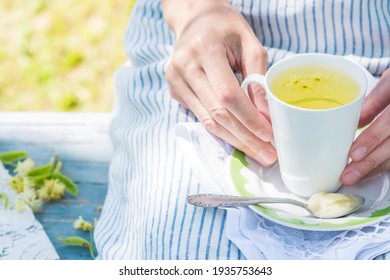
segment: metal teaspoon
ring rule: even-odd
[[[307,204],[293,199],[283,198],[257,197],[232,196],[230,195],[207,194],[195,194],[187,197],[187,202],[195,206],[206,207],[235,206],[246,206],[256,204],[260,204],[281,203],[294,205],[303,208],[310,213],[313,217],[322,218],[338,218],[346,216],[354,212],[363,206],[365,199],[361,196],[349,194],[344,194],[354,203],[345,209],[345,211],[342,211],[333,215],[327,215],[318,210],[311,207],[310,203]]]

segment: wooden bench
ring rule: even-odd
[[[75,181],[79,189],[79,196],[73,197],[69,194],[62,200],[46,204],[40,213],[36,214],[36,218],[40,221],[61,259],[70,259],[74,260],[85,259],[92,259],[89,252],[86,248],[68,246],[58,241],[57,237],[78,236],[88,239],[90,234],[73,229],[73,222],[80,216],[91,222],[99,216],[107,189],[108,173],[109,162],[113,151],[108,132],[111,117],[111,113],[49,113],[12,112],[8,113],[0,113],[0,151],[19,150],[25,150],[29,152],[31,158],[38,164],[46,164],[55,153],[63,160],[63,173]]]

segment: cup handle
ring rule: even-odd
[[[249,98],[248,87],[249,85],[254,83],[258,84],[264,88],[265,90],[266,86],[265,77],[264,75],[256,74],[251,74],[245,78],[241,85],[241,87]]]

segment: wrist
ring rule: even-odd
[[[212,10],[224,7],[230,7],[228,0],[209,0],[205,1],[197,0],[162,0],[162,7],[164,19],[177,36],[190,24],[192,20],[196,18],[198,15],[206,13]]]

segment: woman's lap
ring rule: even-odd
[[[101,217],[95,235],[99,257],[106,259],[238,259],[243,258],[239,251],[226,237],[224,233],[225,214],[223,210],[195,208],[185,203],[186,195],[200,191],[205,186],[201,186],[192,171],[189,163],[185,161],[176,146],[174,135],[174,128],[176,123],[194,121],[193,115],[181,107],[169,95],[168,85],[165,79],[165,69],[174,48],[174,36],[162,19],[160,1],[138,0],[125,39],[126,51],[133,64],[121,67],[116,74],[117,110],[111,126],[111,133],[115,151],[110,168],[109,188]],[[231,1],[236,7],[244,12],[254,27],[256,33],[266,46],[271,64],[281,58],[296,52],[317,51],[345,55],[353,50],[359,60],[375,74],[379,74],[388,66],[389,60],[387,55],[389,50],[385,49],[384,57],[363,57],[368,51],[363,34],[359,29],[368,29],[357,22],[348,24],[357,28],[350,41],[355,43],[344,46],[344,41],[337,37],[331,37],[333,44],[328,43],[329,35],[335,33],[332,28],[337,28],[339,21],[331,24],[318,25],[316,29],[305,29],[306,23],[312,23],[314,11],[310,11],[300,20],[295,21],[295,13],[289,13],[289,20],[284,20],[283,9],[279,9],[278,5],[284,5],[283,1],[276,2],[258,1],[254,5],[248,5],[249,1]],[[290,26],[285,26],[288,36],[284,33],[278,32],[281,25],[288,22]],[[320,2],[315,15],[323,16],[322,2]],[[305,40],[290,41],[295,38],[305,38],[305,35],[319,40]],[[377,45],[372,45],[371,53],[375,54],[381,51]],[[266,15],[256,14],[270,10],[271,22]],[[388,38],[388,34],[379,31],[375,35]],[[292,5],[298,14],[302,12],[299,6]],[[260,8],[260,5],[269,5],[269,9]],[[264,23],[268,23],[268,29],[263,29]],[[291,47],[280,48],[286,44]],[[324,41],[324,45],[316,43]]]

